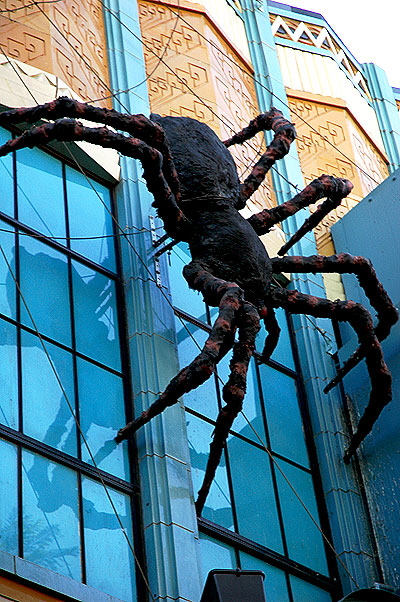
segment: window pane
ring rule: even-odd
[[[68,208],[71,242],[71,248],[82,255],[111,270],[115,270],[115,257],[112,219],[110,213],[111,208],[110,191],[100,184],[67,166],[66,171]],[[74,240],[74,237],[101,237],[105,238]]]
[[[285,312],[282,308],[274,309],[278,324],[281,330],[277,347],[272,354],[271,359],[276,361],[284,365],[293,370],[295,370],[295,366],[294,361],[287,320]],[[266,335],[267,334],[261,322],[261,329],[256,340],[256,347],[259,352],[262,352],[265,343]]]
[[[282,470],[276,470],[279,495],[288,549],[290,558],[315,570],[326,575],[328,574],[325,551],[322,536],[318,528],[319,520],[312,479],[310,474],[292,465],[282,461],[277,461],[277,466]],[[316,525],[312,519],[316,521]]]
[[[18,477],[17,460],[17,447],[6,442],[0,439],[0,455],[1,459],[0,466],[0,549],[12,554],[18,555],[18,535],[17,530],[18,526],[17,513],[17,481]]]
[[[18,217],[24,223],[48,236],[65,237],[65,221],[64,198],[62,174],[62,165],[60,161],[36,148],[18,151],[17,156]],[[61,244],[65,244],[65,240],[60,240]]]
[[[78,373],[78,386],[80,405],[80,420],[81,428],[88,446],[98,467],[129,481],[129,473],[126,444],[116,444],[115,439],[118,429],[126,425],[126,420],[124,406],[124,395],[122,379],[86,361],[77,359]],[[86,445],[83,441],[81,446],[83,462],[93,463]]]
[[[192,470],[192,475],[195,498],[197,500],[197,492],[202,484],[209,455],[209,446],[211,442],[211,437],[214,427],[211,425],[191,415],[187,411],[186,415],[190,454]],[[202,516],[229,529],[233,529],[233,521],[224,454],[222,457],[219,465],[203,510]]]
[[[249,365],[247,376],[247,385],[246,394],[243,403],[243,411],[239,413],[232,426],[232,430],[258,443],[266,443],[266,439],[261,407],[255,364],[253,358]],[[218,382],[221,390],[221,397],[223,385],[228,381],[230,371],[229,366],[232,352],[229,352],[227,356],[218,364],[217,369],[219,378]]]
[[[68,269],[66,257],[60,253],[34,239],[26,237],[21,237],[20,244],[20,268],[21,288],[27,305],[40,332],[67,345],[71,345],[70,313],[68,279]],[[21,317],[23,322],[34,329],[32,321],[23,302],[21,302]]]
[[[14,216],[14,190],[13,167],[13,156],[11,154],[0,158],[0,211]],[[0,129],[0,145],[2,145],[13,136],[6,130]]]
[[[237,565],[236,557],[234,549],[229,546],[210,537],[201,533],[199,535],[200,543],[202,567],[203,581],[205,582],[209,572],[214,569],[235,569]]]
[[[132,524],[129,497],[109,488],[108,491],[115,509],[124,527],[123,531],[114,512],[114,510],[103,486],[95,481],[85,478],[82,483],[84,522],[87,584],[127,602],[132,602],[136,600],[135,581],[134,575],[135,571],[133,554],[124,533],[129,537],[130,546],[132,544]]]
[[[8,232],[0,231],[0,312],[15,319],[16,315],[16,287],[15,282],[16,276],[15,253],[15,247],[16,243],[15,234],[12,227],[4,222],[0,221],[0,228]]]
[[[0,380],[1,384],[0,391],[0,422],[13,429],[18,429],[18,387],[17,364],[17,349],[16,328],[12,325],[0,319]]]
[[[303,427],[299,406],[295,381],[290,377],[265,365],[260,365],[260,371],[263,395],[266,411],[268,427],[272,450],[306,466],[309,465],[307,450],[305,443]]]
[[[169,259],[170,266],[169,273],[170,286],[173,304],[193,316],[206,323],[206,310],[202,295],[198,292],[191,289],[182,274],[183,267],[191,261],[187,243],[181,242],[172,249]]]
[[[292,576],[291,575],[290,580],[292,588],[294,602],[332,602],[332,598],[329,593],[319,588],[296,577]]]
[[[244,570],[261,570],[265,575],[264,584],[264,588],[267,602],[289,602],[285,573],[279,569],[268,564],[259,559],[244,553],[240,552],[241,568]]]
[[[23,527],[24,557],[28,560],[77,580],[81,580],[79,527],[78,520],[78,501],[77,478],[75,472],[35,454],[23,451]]]
[[[190,323],[175,317],[178,345],[178,350],[179,360],[181,369],[191,363],[200,352],[208,336],[207,332]],[[184,400],[185,406],[191,408],[200,413],[214,420],[216,419],[218,412],[217,396],[214,377],[213,375],[199,387],[184,395]]]
[[[118,331],[116,301],[115,283],[103,275],[78,263],[73,260],[73,286],[77,350],[101,362],[118,370],[120,369],[120,353]]]
[[[283,550],[271,474],[269,457],[266,452],[248,443],[244,442],[234,435],[228,438],[228,448],[231,467],[234,496],[240,534],[278,552],[283,553]]]
[[[23,426],[26,434],[47,444],[62,450],[71,455],[76,455],[76,425],[74,417],[68,404],[67,398],[74,411],[75,406],[72,357],[69,353],[45,341],[46,354],[38,337],[22,331],[21,335],[22,355]],[[60,382],[65,390],[67,400],[63,393]]]

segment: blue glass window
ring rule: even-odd
[[[61,253],[30,237],[21,237],[20,246],[20,284],[24,300],[21,304],[21,318],[24,324],[66,345],[71,345],[71,332],[67,258]]]
[[[0,453],[1,457],[0,468],[0,492],[6,492],[6,495],[0,495],[0,548],[11,554],[18,554],[18,520],[17,485],[18,480],[17,447],[0,439]]]
[[[104,275],[73,260],[72,264],[73,274],[73,289],[76,332],[76,343],[78,351],[100,362],[119,370],[121,365],[116,300],[115,282]]]
[[[111,208],[110,191],[105,187],[77,171],[66,166],[68,211],[71,241],[71,248],[98,264],[111,270],[115,270],[115,257]],[[100,236],[104,238],[95,238]]]
[[[62,163],[39,149],[23,149],[17,153],[17,177],[18,211],[19,220],[36,230],[50,237],[66,237]]]
[[[198,490],[201,486],[204,477],[206,465],[209,453],[209,448],[213,426],[208,423],[187,413],[187,425],[194,491],[196,496]],[[230,496],[226,471],[226,466],[224,460],[224,456],[222,456],[220,464],[217,469],[215,478],[210,490],[203,513],[203,516],[229,529],[233,529],[233,520]]]
[[[8,155],[0,158],[0,192],[1,196],[0,207],[0,211],[9,215],[14,215],[14,188],[13,159],[12,155]],[[0,129],[0,145],[2,145],[11,138],[11,133],[1,128]]]
[[[126,602],[133,602],[136,598],[136,594],[134,578],[134,560],[131,548],[133,544],[131,537],[132,529],[131,508],[128,496],[122,494],[108,487],[106,492],[102,485],[90,479],[84,479],[82,483],[85,541],[87,584],[115,596]]]
[[[289,598],[285,572],[275,567],[270,565],[263,561],[248,554],[240,552],[241,568],[244,570],[256,570],[261,571],[265,574],[264,585],[266,600],[269,602],[289,602]]]
[[[7,212],[13,223],[0,222],[0,433],[13,444],[0,438],[0,548],[65,576],[88,584],[129,602],[136,600],[133,531],[131,508],[132,492],[137,493],[137,485],[131,485],[127,444],[116,445],[116,431],[126,423],[125,404],[126,374],[122,371],[121,348],[116,298],[121,288],[113,234],[111,195],[109,188],[89,179],[40,149],[17,151],[15,174],[12,155],[0,160],[1,212]],[[17,192],[18,212],[14,219],[14,188]],[[0,144],[11,136],[0,129]],[[110,492],[112,505],[104,489]]]
[[[28,435],[51,446],[62,450],[71,455],[76,455],[77,451],[76,440],[76,425],[73,413],[75,413],[75,402],[73,372],[73,359],[71,354],[58,347],[47,342],[42,343],[38,337],[23,331],[21,335],[22,357],[22,388],[24,432]]]
[[[77,476],[73,471],[33,453],[24,451],[22,460],[23,480],[23,522],[24,534],[23,545],[25,558],[35,563],[80,581],[81,575],[80,548],[78,510],[78,489]]]
[[[318,512],[311,475],[307,472],[288,463],[280,460],[276,462],[280,468],[277,472],[277,481],[287,543],[290,557],[320,573],[327,575],[328,571],[323,540],[320,529],[318,517]]]
[[[16,274],[15,251],[16,246],[15,233],[14,229],[4,222],[0,221],[0,308],[0,312],[7,316],[15,319],[16,315]]]
[[[19,422],[18,411],[18,383],[17,360],[17,331],[14,325],[0,319],[0,380],[1,384],[0,391],[0,423],[17,430]]]
[[[101,469],[129,481],[129,473],[126,444],[118,446],[114,439],[118,430],[125,422],[123,382],[121,378],[84,360],[78,359],[78,385],[80,408],[80,422],[83,441],[81,440],[82,458],[85,462],[93,463]]]
[[[306,466],[309,464],[297,394],[295,379],[264,365],[260,365],[260,371],[263,395],[272,450]]]

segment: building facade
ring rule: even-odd
[[[139,431],[133,441],[115,444],[116,430],[155,400],[178,370],[192,360],[205,341],[216,313],[183,281],[182,268],[191,258],[183,242],[160,254],[162,231],[137,163],[110,150],[79,142],[52,143],[45,148],[26,149],[1,159],[1,362],[0,435],[0,600],[142,601],[152,599],[199,601],[208,571],[215,568],[263,570],[267,602],[334,602],[350,591],[377,582],[400,587],[395,561],[378,536],[379,513],[363,480],[367,465],[363,454],[348,467],[341,461],[350,429],[342,388],[323,395],[322,388],[335,373],[335,330],[330,322],[277,313],[282,335],[278,348],[267,365],[252,359],[244,410],[235,423],[201,518],[196,518],[193,499],[202,479],[229,359],[221,361],[216,376]],[[277,166],[243,212],[247,215],[290,199],[307,182],[324,173],[352,179],[356,187],[343,208],[294,248],[296,254],[330,253],[334,250],[328,227],[399,166],[399,90],[390,88],[380,68],[360,65],[321,16],[266,0],[166,1],[93,0],[84,4],[69,0],[52,3],[8,2],[0,1],[0,102],[2,107],[32,106],[65,95],[123,112],[193,117],[210,125],[223,140],[274,105],[295,122],[298,133],[297,147]],[[315,295],[345,295],[340,279],[295,275],[281,283]],[[242,180],[268,141],[262,135],[233,151]],[[287,229],[276,228],[263,240],[271,256],[303,219],[292,218]],[[20,131],[1,129],[1,144]]]

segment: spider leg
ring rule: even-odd
[[[8,110],[0,113],[0,124],[6,127],[10,125],[24,122],[35,123],[42,119],[56,120],[62,118],[77,118],[104,124],[126,132],[131,136],[142,140],[162,153],[163,157],[163,173],[176,198],[179,199],[179,180],[174,166],[171,157],[165,134],[161,126],[141,114],[136,115],[120,113],[112,109],[102,108],[78,101],[68,97],[59,97],[53,101],[33,107],[26,107]]]
[[[310,183],[299,193],[292,199],[288,201],[270,209],[265,209],[258,213],[254,214],[247,220],[259,236],[268,233],[273,226],[283,221],[296,213],[301,209],[305,208],[315,203],[322,198],[329,197],[318,208],[296,233],[288,243],[279,251],[279,255],[283,255],[289,248],[307,232],[316,226],[323,218],[329,212],[340,204],[341,200],[349,194],[353,187],[352,183],[347,180],[326,175],[322,175]]]
[[[295,256],[272,259],[272,268],[275,273],[284,272],[309,273],[324,273],[355,274],[372,306],[376,310],[378,321],[374,330],[378,341],[384,340],[389,334],[392,327],[398,320],[398,313],[389,296],[378,278],[370,260],[360,256],[353,256],[346,253],[326,257],[319,255],[307,257]],[[334,379],[323,389],[326,393],[339,383],[349,371],[359,363],[365,356],[365,349],[360,346],[350,357],[340,370]]]
[[[119,430],[116,440],[119,442],[130,437],[136,430],[164,411],[168,407],[175,404],[182,395],[198,387],[210,377],[215,370],[215,366],[233,345],[238,312],[243,302],[243,291],[235,284],[216,278],[203,266],[192,261],[184,270],[184,274],[191,287],[202,292],[208,303],[219,307],[219,313],[208,338],[199,355],[187,366],[180,371],[170,382],[164,391],[156,401],[135,420]]]
[[[274,107],[268,112],[261,114],[250,122],[248,126],[232,137],[228,140],[224,141],[225,146],[228,147],[234,144],[240,144],[256,135],[259,132],[265,130],[272,130],[274,134],[273,140],[268,146],[266,150],[254,166],[250,174],[241,185],[240,190],[240,203],[236,206],[239,210],[244,207],[247,201],[258,188],[263,181],[266,175],[276,161],[281,159],[289,152],[290,146],[296,136],[295,130],[293,124],[283,117],[282,113]]]
[[[45,123],[27,130],[20,136],[10,140],[0,147],[0,156],[6,155],[13,151],[28,147],[31,148],[54,140],[63,141],[85,141],[105,147],[113,148],[125,155],[140,160],[144,171],[143,176],[149,190],[154,196],[153,206],[157,208],[158,214],[164,222],[167,233],[171,236],[185,240],[185,231],[190,223],[178,206],[174,195],[164,176],[162,169],[163,159],[161,152],[137,138],[128,137],[104,127],[90,128],[73,119],[63,118],[51,123]]]
[[[265,328],[268,334],[265,341],[263,350],[261,356],[261,362],[266,362],[270,358],[278,343],[279,338],[281,330],[276,319],[275,312],[271,307],[266,310],[266,315],[263,316],[263,320]]]
[[[375,334],[371,315],[363,306],[352,301],[332,301],[303,294],[295,290],[289,291],[281,287],[270,291],[269,300],[273,307],[285,307],[290,313],[307,314],[322,318],[335,318],[341,321],[348,321],[354,329],[358,337],[360,345],[364,350],[367,368],[371,382],[371,392],[367,406],[355,432],[352,436],[343,460],[348,463],[351,457],[368,434],[385,406],[391,401],[392,395],[391,384],[392,380],[391,375],[385,363],[381,346]]]
[[[200,516],[220,461],[229,432],[235,419],[241,410],[246,390],[246,380],[249,363],[255,348],[255,339],[260,327],[260,321],[258,312],[254,306],[244,301],[239,312],[238,319],[239,341],[234,344],[232,358],[230,364],[230,375],[228,381],[223,388],[223,398],[226,404],[221,410],[218,415],[212,441],[210,445],[210,452],[202,485],[198,493],[196,504],[196,512]]]

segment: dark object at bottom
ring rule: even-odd
[[[364,589],[357,590],[352,592],[343,598],[340,602],[400,602],[400,595],[386,587],[376,583],[376,586],[372,588]]]
[[[263,584],[265,576],[263,572],[255,570],[230,570],[216,569],[209,572],[200,602],[266,602]]]

